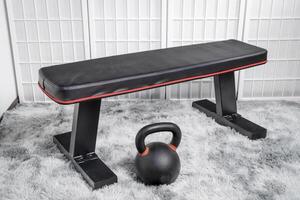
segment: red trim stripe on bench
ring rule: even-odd
[[[42,91],[51,99],[56,102],[60,104],[72,104],[90,100],[119,95],[134,92],[150,89],[163,86],[179,83],[197,79],[205,78],[208,77],[222,74],[234,71],[236,71],[263,64],[267,63],[267,59],[263,61],[247,65],[246,65],[231,69],[213,73],[209,74],[202,75],[185,78],[172,81],[165,82],[152,85],[148,86],[145,86],[138,88],[126,90],[118,91],[110,93],[96,95],[88,97],[81,98],[72,100],[68,100],[64,101],[56,98],[54,97],[46,91],[38,84]]]

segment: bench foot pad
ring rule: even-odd
[[[263,138],[267,137],[266,136],[267,130],[264,128],[244,118],[240,115],[237,113],[233,113],[235,114],[225,116],[221,116],[216,113],[216,104],[206,99],[202,100],[196,101],[192,103],[192,106],[205,113],[208,117],[212,117],[218,123],[222,125],[230,127],[234,129],[243,135],[247,136],[250,139],[254,139],[252,140]]]
[[[92,152],[82,156],[72,157],[69,153],[69,151],[71,132],[67,132],[67,133],[56,135],[53,138],[54,143],[58,146],[59,150],[73,163],[77,171],[81,173],[83,177],[92,188],[95,189],[108,185],[112,184],[117,182],[117,177],[99,158],[95,153],[96,152]]]

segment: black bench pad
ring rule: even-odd
[[[92,99],[107,97],[176,83],[215,75],[243,69],[265,63],[267,58],[267,50],[235,40],[228,40],[224,41],[162,49],[108,57],[89,60],[65,64],[41,68],[39,71],[39,85],[44,92],[52,99],[58,103],[63,104],[68,104],[75,103]]]

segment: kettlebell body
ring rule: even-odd
[[[135,164],[138,177],[146,184],[156,185],[163,184],[168,184],[174,182],[178,176],[180,171],[180,160],[176,150],[180,142],[181,138],[181,132],[179,128],[176,124],[165,122],[148,125],[142,128],[139,132],[136,137],[136,145],[139,153],[137,155],[135,160]],[[163,131],[170,131],[173,133],[173,137],[171,143],[167,144],[160,142],[156,142],[150,143],[146,146],[144,142],[146,136],[153,133]]]

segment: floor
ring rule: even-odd
[[[69,131],[71,126],[73,107],[53,104],[22,104],[5,114],[0,126],[0,199],[92,199],[134,199],[153,200],[164,199],[168,200],[231,199],[300,199],[300,102],[276,101],[251,101],[238,103],[239,113],[250,120],[267,128],[268,132],[267,138],[259,140],[252,141],[234,131],[229,128],[218,125],[215,121],[191,107],[191,101],[171,101],[158,100],[154,101],[104,101],[101,110],[96,152],[99,156],[118,176],[119,183],[104,188],[92,191],[72,165],[58,150],[52,141],[53,135]],[[177,123],[183,132],[182,141],[177,151],[181,160],[181,171],[177,181],[170,185],[156,186],[146,186],[136,179],[134,164],[134,158],[137,152],[134,143],[135,136],[138,130],[148,123],[167,121]],[[167,133],[160,133],[149,136],[146,142],[155,141],[169,142],[171,135]]]

